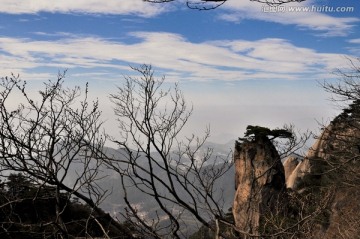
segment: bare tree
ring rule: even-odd
[[[204,10],[210,10],[215,9],[221,6],[227,2],[227,0],[187,0],[186,3],[187,7],[191,9]],[[275,6],[289,3],[294,2],[302,2],[307,0],[251,0],[249,1],[257,2],[265,4],[272,6]],[[167,3],[177,1],[175,0],[143,0],[143,1],[151,3]]]
[[[102,151],[105,138],[100,134],[101,128],[100,113],[97,101],[89,102],[88,97],[88,86],[83,91],[78,87],[71,89],[63,86],[64,74],[59,74],[58,79],[54,82],[45,83],[44,89],[38,92],[38,98],[31,97],[26,87],[26,82],[20,80],[18,76],[6,77],[1,79],[0,106],[0,168],[1,177],[6,177],[11,172],[18,172],[24,175],[27,179],[38,186],[39,190],[49,189],[53,190],[56,201],[56,221],[42,222],[51,225],[57,225],[55,232],[67,237],[67,227],[62,219],[62,215],[68,205],[60,202],[63,195],[67,195],[68,200],[74,197],[79,198],[100,215],[105,214],[98,206],[108,192],[98,187],[97,182],[101,178],[100,173],[102,161],[97,158],[98,152]],[[15,96],[21,103],[15,107],[11,104]],[[32,200],[36,200],[37,193]]]
[[[354,226],[360,220],[359,207],[358,202],[360,198],[359,192],[360,180],[360,109],[360,74],[359,59],[349,59],[350,68],[337,70],[336,73],[339,78],[338,82],[330,81],[324,81],[321,85],[325,90],[331,94],[330,100],[343,110],[342,112],[327,125],[322,125],[323,132],[310,152],[308,160],[310,169],[301,180],[301,185],[297,192],[290,192],[290,197],[295,204],[295,208],[301,209],[297,231],[304,236],[315,238],[321,237],[332,238],[351,238],[356,237],[359,233],[358,227]],[[316,206],[312,203],[316,201]]]
[[[337,70],[336,73],[341,79],[336,83],[324,82],[320,85],[328,92],[332,94],[330,99],[343,109],[341,113],[327,126],[323,126],[324,130],[324,141],[326,142],[323,154],[326,165],[325,173],[331,177],[337,174],[336,178],[338,183],[340,182],[344,185],[358,187],[360,186],[360,59],[349,59],[350,69]]]
[[[219,234],[219,229],[208,221],[225,217],[226,210],[222,209],[223,199],[220,192],[216,192],[217,182],[231,167],[232,163],[228,157],[222,158],[213,158],[211,149],[203,149],[204,144],[209,135],[208,129],[202,139],[192,136],[183,141],[179,141],[179,134],[187,122],[193,110],[188,108],[183,96],[177,85],[172,89],[163,89],[164,78],[156,79],[150,65],[143,65],[132,69],[139,73],[140,77],[125,77],[125,82],[123,86],[118,87],[118,92],[111,95],[111,100],[115,105],[115,113],[118,118],[119,128],[121,137],[114,140],[123,151],[127,162],[118,162],[115,157],[109,161],[111,167],[121,175],[124,198],[127,205],[127,213],[123,215],[146,236],[153,238],[162,238],[166,236],[177,238],[184,236],[184,228],[191,226],[185,219],[190,217],[193,225],[195,221]],[[128,191],[134,188],[155,203],[156,211],[152,216],[144,217],[140,208],[133,204]]]

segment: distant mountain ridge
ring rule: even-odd
[[[121,218],[119,213],[123,213],[126,205],[123,199],[123,191],[120,184],[120,179],[118,175],[110,171],[105,170],[103,174],[109,173],[105,179],[99,182],[100,187],[111,191],[111,194],[101,203],[101,208],[108,212],[115,218]],[[235,191],[234,190],[234,170],[232,167],[217,183],[215,193],[218,198],[223,198],[222,203],[225,212],[232,206]],[[131,203],[137,207],[141,215],[148,218],[156,217],[156,210],[158,209],[158,205],[152,197],[145,195],[134,188],[128,188],[128,195],[130,195]],[[219,144],[211,142],[206,142],[198,153],[199,158],[201,154],[205,153],[208,148],[212,149],[212,156],[205,165],[205,167],[216,167],[220,167],[221,165],[216,166],[217,162],[215,158],[219,157],[232,159],[232,150],[234,146],[234,141],[230,141],[225,144]],[[125,151],[121,149],[106,148],[106,153],[115,158],[123,159]],[[189,235],[196,231],[198,227],[195,222],[197,222],[190,215],[184,217],[188,217],[187,221],[192,221],[195,223],[189,223],[186,233]],[[155,169],[155,173],[158,177],[166,179],[165,171]],[[187,200],[187,196],[179,191],[179,195],[182,199]],[[156,158],[157,153],[153,153],[153,157]],[[169,205],[170,209],[173,206]],[[144,162],[144,167],[146,164],[144,160]]]

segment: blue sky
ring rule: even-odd
[[[200,133],[210,124],[213,141],[225,141],[242,135],[248,124],[259,124],[270,127],[279,127],[285,123],[294,123],[298,128],[315,130],[319,127],[317,121],[327,121],[337,112],[317,82],[334,78],[333,70],[348,67],[347,57],[360,57],[360,2],[356,0],[321,0],[287,4],[284,8],[270,9],[260,3],[244,0],[229,0],[219,8],[209,11],[189,10],[182,0],[167,4],[152,4],[137,0],[112,0],[102,1],[94,0],[60,1],[38,0],[0,0],[0,75],[5,76],[11,73],[19,73],[23,79],[32,83],[34,88],[40,86],[41,81],[55,79],[58,71],[67,69],[67,83],[83,85],[88,80],[92,94],[100,99],[108,129],[114,125],[111,106],[106,96],[114,92],[114,85],[121,85],[124,75],[132,74],[128,65],[151,64],[159,76],[165,75],[168,83],[179,82],[187,100],[194,105],[194,114],[184,133]],[[325,7],[333,7],[336,12],[326,12]],[[293,7],[303,7],[299,11]]]

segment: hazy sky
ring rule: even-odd
[[[91,95],[100,99],[108,129],[114,126],[111,104],[106,96],[116,91],[115,86],[123,83],[123,75],[130,75],[129,65],[151,64],[160,78],[164,74],[168,82],[178,82],[188,102],[194,106],[194,113],[184,133],[201,133],[208,124],[211,128],[213,139],[225,141],[242,135],[248,124],[258,124],[270,127],[279,127],[285,123],[294,123],[298,128],[315,130],[319,127],[317,121],[326,121],[335,115],[336,111],[317,82],[334,78],[333,69],[349,66],[346,57],[360,57],[360,0],[307,1],[302,3],[292,3],[279,8],[272,8],[247,0],[228,0],[222,7],[209,11],[189,10],[181,0],[174,3],[164,4],[145,3],[141,0],[63,0],[59,1],[41,0],[0,0],[0,76],[6,76],[12,72],[20,74],[22,79],[29,81],[34,89],[41,86],[40,82],[56,78],[58,71],[68,69],[66,83],[82,85],[89,81]]]

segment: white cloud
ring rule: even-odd
[[[334,17],[321,12],[316,12],[316,2],[310,0],[300,3],[291,3],[282,5],[278,8],[269,9],[269,6],[260,4],[252,1],[246,1],[228,0],[222,7],[228,11],[226,11],[220,15],[220,19],[234,22],[238,22],[244,19],[252,19],[278,23],[285,25],[295,25],[301,28],[322,32],[322,36],[345,36],[349,34],[354,26],[354,24],[360,21],[360,18],[350,17]],[[297,7],[302,7],[302,10],[293,10]]]
[[[189,89],[185,93],[187,99],[194,103],[195,113],[191,124],[185,133],[190,134],[204,128],[204,124],[212,124],[212,134],[242,132],[247,124],[259,124],[273,127],[280,126],[285,122],[298,123],[305,128],[314,127],[314,118],[330,115],[326,111],[327,107],[323,103],[317,104],[320,97],[318,92],[311,92],[311,88],[294,87],[293,89],[279,87],[279,83],[269,82],[268,87],[258,87],[259,83],[255,82],[255,87],[246,87],[247,82],[234,82],[235,80],[258,79],[292,80],[297,79],[324,79],[333,68],[347,66],[347,62],[342,55],[327,53],[320,53],[313,49],[295,46],[287,40],[276,38],[269,38],[256,41],[248,41],[240,39],[229,41],[216,41],[195,43],[189,41],[180,35],[161,32],[137,32],[130,35],[139,39],[130,44],[118,41],[112,41],[98,37],[89,37],[70,35],[64,33],[58,34],[59,40],[55,41],[42,41],[30,39],[0,38],[0,64],[4,70],[0,70],[0,76],[10,75],[10,72],[20,73],[22,79],[29,80],[38,79],[42,80],[53,79],[57,69],[69,68],[68,75],[70,79],[83,79],[90,81],[96,95],[103,104],[105,115],[108,120],[107,125],[109,132],[114,132],[114,121],[112,111],[112,105],[108,103],[107,92],[100,90],[104,88],[113,90],[113,84],[104,84],[100,81],[104,79],[110,80],[122,78],[121,74],[127,69],[129,64],[151,63],[155,67],[158,74],[165,74],[168,79],[178,81],[182,79],[203,81],[214,80],[225,80],[226,84],[220,84],[216,81],[204,84],[196,82],[184,82],[181,87]],[[56,69],[47,69],[43,67],[51,67]],[[226,87],[227,83],[235,85]],[[315,106],[311,109],[313,101]],[[209,86],[212,90],[205,89]],[[294,109],[294,104],[299,107]]]
[[[356,39],[352,39],[348,40],[349,43],[358,44],[360,44],[360,38]]]
[[[353,46],[345,48],[355,56],[359,57],[360,55],[360,38],[356,38],[358,39],[352,39],[348,40],[349,43],[354,44]]]
[[[78,0],[74,1],[70,0],[53,1],[45,0],[28,0],[24,1],[20,0],[0,0],[0,12],[14,14],[33,14],[41,12],[77,13],[106,14],[134,14],[146,17],[157,15],[165,10],[166,5],[160,4],[150,4],[140,0],[108,0],[104,1],[94,0]]]
[[[311,0],[300,3],[293,3],[282,5],[285,9],[278,12],[263,12],[268,6],[249,0],[240,1],[236,0],[229,0],[215,11],[220,14],[220,19],[234,22],[238,22],[244,19],[252,19],[277,23],[287,25],[295,25],[301,28],[319,31],[325,36],[344,36],[349,34],[354,26],[360,19],[355,17],[334,17],[321,12],[311,11],[291,11],[290,8],[298,6],[303,7],[309,7],[316,6],[316,2]],[[94,0],[78,0],[74,1],[68,0],[55,1],[43,0],[29,0],[25,1],[19,0],[0,0],[0,13],[19,14],[36,14],[41,12],[64,13],[101,14],[125,14],[137,15],[145,17],[152,17],[175,8],[173,4],[155,4],[147,3],[141,0],[108,0],[104,1]],[[28,21],[26,18],[21,20]]]
[[[48,67],[64,69],[65,68],[85,68],[93,72],[110,72],[116,70],[122,71],[129,64],[151,64],[156,67],[163,69],[164,73],[175,80],[183,79],[198,80],[224,80],[228,81],[250,79],[315,79],[323,77],[334,69],[346,64],[344,57],[337,54],[327,53],[319,53],[312,49],[299,47],[292,44],[288,40],[270,38],[254,41],[237,40],[231,41],[217,41],[197,43],[190,42],[181,36],[176,34],[160,32],[137,32],[130,35],[139,39],[136,43],[130,44],[93,37],[62,38],[56,41],[40,41],[28,39],[0,38],[0,64],[6,69],[12,69],[21,72],[29,72],[35,68]]]

